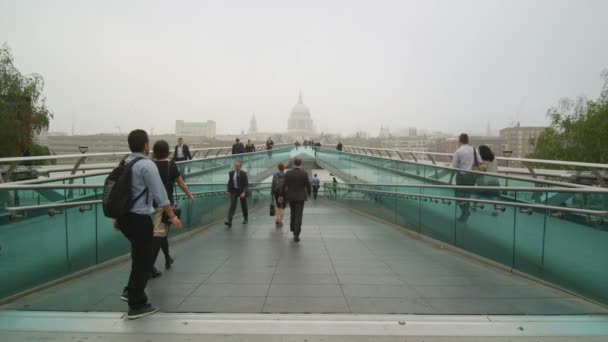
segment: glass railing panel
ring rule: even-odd
[[[421,202],[418,196],[421,192],[421,189],[416,187],[400,187],[396,186],[395,191],[401,194],[396,199],[396,224],[403,226],[415,231],[420,232],[420,214]]]
[[[67,259],[66,225],[65,218],[61,214],[50,218],[44,210],[30,212],[28,219],[13,222],[7,225],[0,226],[0,271],[3,279],[0,283],[0,298],[14,294],[28,288],[43,284],[68,274],[69,270]]]
[[[86,268],[95,265],[97,261],[97,243],[96,239],[97,235],[96,217],[96,212],[90,207],[75,207],[64,209],[65,213],[57,213],[61,218],[65,219],[67,229],[66,233],[62,238],[67,239],[67,247],[68,265],[70,272],[78,271]],[[113,227],[105,227],[111,230]]]
[[[97,261],[100,263],[107,261],[124,254],[129,253],[130,247],[129,242],[120,231],[114,230],[113,220],[104,216],[102,205],[95,205],[96,215],[96,219],[95,217],[97,227],[96,231]]]
[[[503,264],[509,266],[513,264],[513,257],[515,217],[515,209],[511,206],[496,206],[488,203],[460,201],[456,206],[456,246],[476,254]],[[497,200],[499,196],[498,190],[476,190],[454,192],[456,196],[482,200]]]
[[[438,199],[433,199],[421,197],[419,199],[421,204],[420,211],[420,232],[436,239],[452,244],[455,242],[455,203],[447,204]],[[425,195],[454,197],[454,193],[451,189],[429,188],[422,188],[421,194]]]
[[[554,210],[547,212],[542,251],[542,267],[535,275],[549,282],[572,289],[602,302],[608,302],[608,247],[608,224],[605,219],[599,222],[597,216],[575,213],[570,213]],[[563,207],[597,210],[606,201],[608,194],[568,194],[556,192],[547,192],[546,203]]]

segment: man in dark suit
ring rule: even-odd
[[[192,157],[188,146],[184,144],[183,139],[181,136],[179,139],[178,137],[178,145],[175,146],[175,149],[173,155],[172,160],[177,162],[181,161],[190,160],[192,159]]]
[[[301,169],[302,160],[296,157],[293,161],[294,167],[293,169],[286,173],[283,188],[280,192],[281,196],[279,200],[281,203],[286,200],[289,202],[290,210],[290,226],[293,233],[295,242],[299,242],[303,215],[304,204],[308,196],[311,196],[311,187],[308,175],[305,171]]]
[[[225,223],[226,226],[231,227],[234,214],[236,210],[237,202],[240,199],[242,211],[244,219],[243,224],[248,224],[247,192],[248,190],[248,182],[247,173],[241,170],[241,162],[237,160],[234,164],[234,170],[229,172],[229,178],[227,186],[227,192],[231,199],[231,205],[229,211],[227,220]]]
[[[232,153],[233,155],[246,153],[246,150],[243,144],[241,143],[239,138],[237,138],[235,144],[233,144],[232,149]]]

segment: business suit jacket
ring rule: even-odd
[[[299,168],[295,168],[285,173],[285,179],[283,189],[281,192],[283,197],[284,197],[289,201],[304,201],[308,198],[306,197],[311,195],[311,187],[308,175],[305,171]]]
[[[237,154],[241,154],[246,152],[245,148],[243,144],[239,142],[240,143],[237,143],[233,144],[232,149],[232,153],[233,155]]]
[[[247,174],[244,170],[239,171],[238,182],[238,190],[234,188],[234,170],[233,170],[229,172],[229,178],[227,186],[227,191],[233,193],[239,192],[237,194],[244,193],[242,192],[247,193],[248,189],[248,179]]]
[[[183,154],[186,159],[187,160],[191,160],[192,158],[188,145],[183,144],[182,147]],[[173,161],[174,159],[174,162],[177,158],[178,153],[177,153],[179,145],[176,145],[174,151],[172,158]]]

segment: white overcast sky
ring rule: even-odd
[[[602,85],[599,73],[608,66],[608,0],[425,1],[315,1],[264,0],[238,1],[58,1],[0,0],[0,43],[7,42],[22,73],[38,72],[45,78],[47,102],[55,114],[50,131],[71,131],[73,119],[77,133],[116,132],[119,125],[123,132],[135,128],[154,129],[156,133],[173,132],[175,119],[194,121],[216,120],[218,134],[247,130],[252,112],[257,116],[260,131],[285,131],[289,114],[302,88],[305,103],[310,107],[316,126],[322,131],[350,133],[360,129],[376,135],[382,123],[394,130],[411,126],[449,132],[484,132],[488,120],[494,132],[518,120],[523,125],[547,125],[546,110],[564,96],[597,98]]]

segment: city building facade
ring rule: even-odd
[[[216,135],[216,125],[215,121],[209,120],[205,122],[186,122],[182,120],[176,120],[176,125],[175,134],[178,136],[194,136],[210,138],[214,138]]]
[[[515,127],[504,128],[500,130],[500,137],[504,139],[505,149],[512,151],[512,157],[520,158],[524,158],[530,153],[534,152],[534,147],[533,143],[546,128],[547,127],[521,126],[518,122]]]

